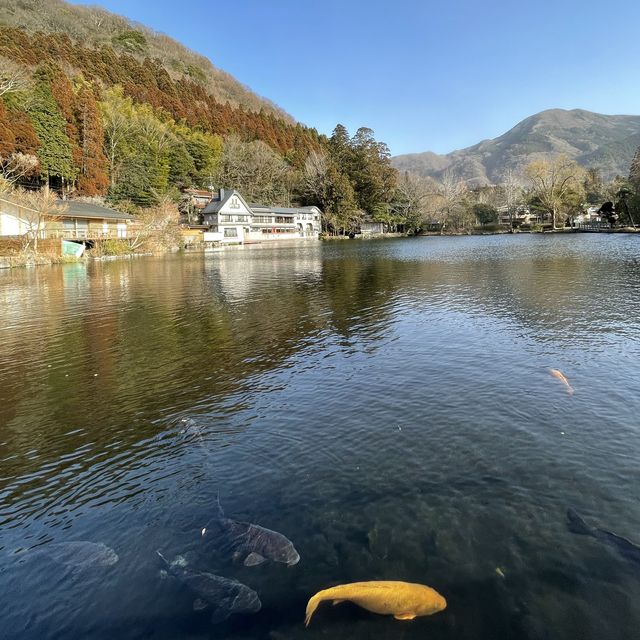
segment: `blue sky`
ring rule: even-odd
[[[394,155],[428,150],[443,153],[499,135],[526,117],[547,108],[580,108],[610,114],[640,114],[640,2],[629,0],[486,1],[452,0],[437,2],[413,0],[246,0],[99,0],[95,3],[165,33],[207,57],[256,92],[274,101],[298,120],[328,135],[339,121],[353,133],[360,126],[372,127],[377,138],[386,142]]]

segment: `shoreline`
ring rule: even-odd
[[[280,243],[274,241],[266,243],[233,244],[217,246],[213,248],[199,247],[188,247],[181,249],[172,248],[164,251],[98,256],[84,256],[80,257],[64,256],[55,257],[44,254],[31,254],[27,256],[15,255],[4,256],[0,255],[0,271],[7,269],[85,263],[91,261],[107,261],[173,254],[182,251],[190,253],[199,252],[203,253],[218,252],[224,252],[230,249],[237,249],[246,246],[259,246],[263,247],[276,246]],[[533,235],[566,234],[599,234],[635,234],[640,233],[640,228],[625,227],[610,229],[580,229],[570,228],[539,230],[520,230],[512,232],[505,230],[484,231],[480,230],[453,232],[425,232],[411,236],[404,234],[396,233],[382,234],[364,237],[359,235],[354,238],[347,236],[328,236],[320,237],[319,241],[333,241],[356,240],[364,241],[422,237],[461,237],[528,234]]]

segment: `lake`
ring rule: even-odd
[[[632,235],[524,235],[301,243],[0,272],[0,548],[1,638],[5,639],[88,638],[380,639],[483,640],[620,640],[634,637],[640,624],[640,568],[604,540],[569,531],[566,510],[573,507],[588,523],[640,543],[640,238]],[[351,604],[321,605],[307,630],[303,626],[305,603],[314,592],[337,584],[365,580],[403,580],[431,585],[448,599],[446,611],[407,623],[372,614]],[[163,575],[156,549],[170,559],[182,554],[193,568],[239,580],[259,593],[263,609],[212,626],[209,611],[193,610],[194,593],[176,579]],[[204,544],[200,532],[217,514],[217,495],[227,516],[279,531],[292,540],[302,559],[294,567],[272,562],[246,568],[212,540]],[[104,564],[59,557],[69,541],[100,542],[116,552],[119,562]],[[576,392],[572,394],[548,369],[560,369]]]

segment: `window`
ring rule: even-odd
[[[241,207],[240,203],[237,197],[233,196],[231,199],[229,206],[230,209],[240,209]]]
[[[236,237],[238,236],[236,228],[225,228],[224,231],[224,237]]]
[[[236,222],[247,222],[248,216],[238,215],[240,216],[236,216]]]

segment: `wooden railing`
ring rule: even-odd
[[[126,239],[128,235],[126,231],[119,231],[115,229],[111,229],[107,231],[90,229],[47,229],[45,232],[47,238],[75,239],[82,239],[86,240],[93,239],[106,239],[110,238],[117,239]]]

